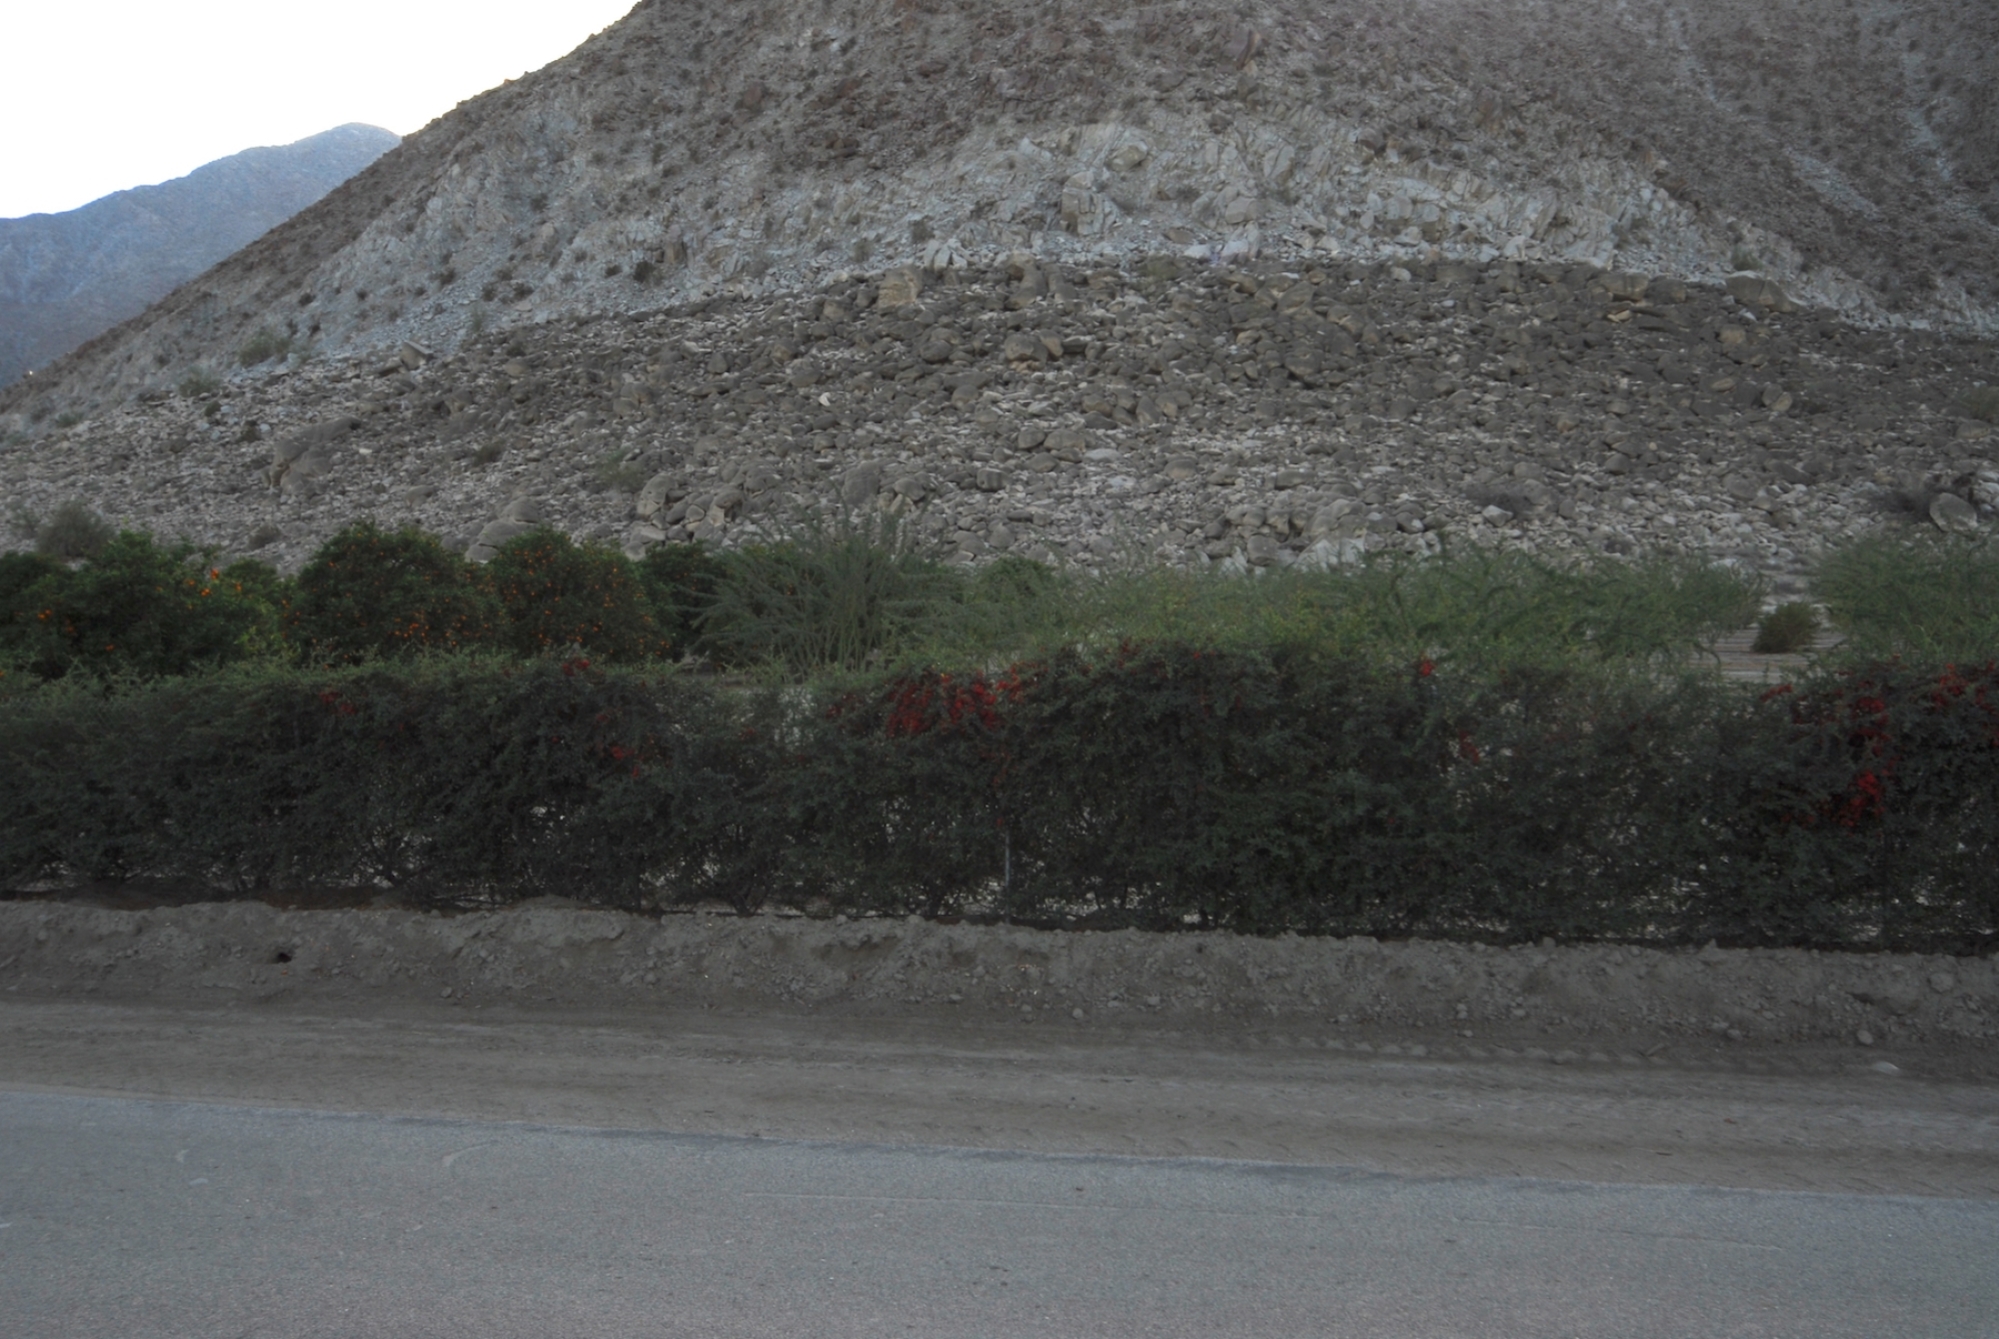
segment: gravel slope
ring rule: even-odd
[[[1993,426],[1962,415],[1970,388],[1999,380],[1991,345],[1932,333],[1865,331],[1749,275],[1724,288],[1577,265],[1347,264],[1322,257],[1216,266],[1165,255],[1114,268],[1044,265],[1025,255],[991,268],[851,276],[806,293],[689,304],[630,318],[567,321],[468,341],[455,355],[321,361],[122,406],[0,456],[0,481],[14,509],[43,515],[79,496],[121,523],[296,567],[333,531],[360,517],[423,526],[477,557],[536,519],[637,552],[665,540],[755,544],[830,506],[894,511],[937,549],[969,560],[1007,552],[1079,564],[1340,561],[1369,550],[1433,551],[1440,536],[1561,553],[1693,552],[1794,574],[1824,545],[1889,524],[1989,526],[1999,495]]]

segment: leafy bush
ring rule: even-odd
[[[424,652],[449,652],[486,646],[494,643],[503,615],[472,564],[446,550],[435,537],[409,527],[391,534],[364,520],[330,538],[301,570],[292,593],[288,621],[291,636],[309,662],[329,666]]]
[[[81,501],[72,500],[62,503],[38,529],[35,536],[36,552],[49,557],[65,560],[90,558],[102,551],[116,533],[111,524]]]
[[[59,574],[65,570],[62,564],[40,554],[10,552],[0,555],[0,606],[10,610],[16,597],[45,579]]]
[[[484,575],[505,613],[499,643],[520,656],[536,656],[551,652],[585,652],[596,658],[615,661],[640,660],[663,653],[667,643],[654,619],[645,588],[632,564],[620,554],[597,545],[579,546],[553,527],[539,527],[508,542],[486,567]]]
[[[1962,671],[1889,662],[1759,694],[1707,678],[1664,679],[1531,669],[1489,674],[1156,644],[1054,654],[995,671],[908,670],[806,692],[722,690],[681,678],[542,659],[521,667],[462,659],[332,672],[238,671],[103,694],[52,688],[0,698],[0,883],[170,876],[241,894],[266,887],[393,885],[432,903],[489,903],[553,890],[621,907],[724,898],[742,909],[822,897],[841,909],[937,913],[971,910],[1114,925],[1520,940],[1542,937],[1852,948],[1968,947],[1990,940],[1999,904],[1999,663]]]
[[[278,614],[254,583],[223,579],[204,554],[188,545],[159,546],[148,536],[126,531],[74,570],[52,564],[33,579],[26,564],[14,563],[5,582],[18,587],[6,597],[5,622],[0,627],[0,656],[47,680],[71,675],[156,677],[186,675],[273,653],[278,645]]]
[[[664,544],[653,549],[637,564],[638,576],[647,593],[655,623],[669,654],[684,654],[696,647],[702,623],[730,569],[723,557],[699,544]]]
[[[322,673],[242,672],[171,682],[112,696],[49,690],[0,702],[0,883],[50,877],[95,881],[145,876],[188,881],[239,896],[274,888],[396,886],[417,900],[503,899],[556,891],[613,905],[635,905],[675,844],[702,847],[674,830],[674,797],[703,787],[703,745],[680,727],[681,697],[674,683],[612,678],[549,662],[510,670],[464,658]]]
[[[1771,611],[1760,622],[1751,650],[1760,654],[1781,654],[1799,652],[1810,649],[1819,626],[1818,615],[1812,605],[1806,602],[1789,602]]]

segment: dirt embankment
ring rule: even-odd
[[[1999,965],[1983,959],[1723,949],[1669,951],[1608,945],[1517,947],[1190,933],[1067,932],[905,920],[683,915],[655,919],[540,902],[500,912],[441,916],[396,909],[285,910],[258,903],[207,904],[133,911],[47,902],[0,903],[0,991],[28,995],[191,1002],[447,1001],[456,1005],[662,1006],[908,1012],[1058,1025],[1282,1026],[1335,1039],[1343,1026],[1441,1030],[1443,1037],[1699,1037],[1724,1042],[1966,1045],[1999,1037]]]

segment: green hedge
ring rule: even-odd
[[[1544,669],[1468,677],[1426,662],[1398,668],[1291,653],[1244,654],[1166,643],[1057,654],[991,674],[904,673],[815,688],[730,689],[698,677],[548,660],[524,664],[461,659],[314,673],[240,672],[140,686],[116,695],[60,684],[0,701],[0,887],[163,879],[238,896],[313,886],[396,887],[421,904],[488,904],[547,892],[628,908],[721,899],[745,911],[768,903],[1160,927],[1197,923],[1246,931],[1860,947],[1971,946],[1990,938],[1999,903],[1999,673],[1883,664],[1760,695],[1703,679],[1611,678]]]

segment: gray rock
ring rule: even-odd
[[[1782,313],[1795,312],[1796,306],[1776,282],[1759,275],[1748,273],[1730,275],[1726,282],[1727,292],[1746,306],[1760,307]]]
[[[533,525],[513,520],[496,520],[485,525],[465,553],[467,560],[482,563],[490,561],[508,541],[533,529]]]
[[[1039,337],[1023,332],[1017,332],[1008,336],[1003,343],[1001,351],[1002,357],[1009,362],[1041,363],[1047,361],[1051,355],[1047,344]]]
[[[924,275],[920,269],[905,267],[884,276],[881,280],[876,299],[876,307],[884,309],[898,309],[912,305],[920,300],[924,285]]]
[[[635,502],[635,514],[642,519],[651,519],[667,507],[669,497],[674,487],[674,480],[670,475],[663,473],[655,476],[646,483],[639,493]]]
[[[519,523],[529,526],[539,523],[544,517],[538,502],[531,498],[521,497],[510,501],[499,511],[498,520]]]
[[[868,462],[850,469],[842,478],[840,489],[841,501],[850,506],[857,506],[872,500],[881,490],[884,472],[880,463]]]
[[[1933,523],[1946,532],[1968,534],[1977,531],[1979,523],[1976,509],[1964,499],[1952,493],[1940,493],[1930,502],[1929,516]]]
[[[331,471],[333,446],[360,428],[362,421],[350,415],[324,421],[278,439],[273,445],[270,465],[265,472],[266,482],[288,494],[312,492],[311,482],[325,478]]]
[[[1611,298],[1631,302],[1638,302],[1645,298],[1650,282],[1647,277],[1623,272],[1607,272],[1599,280]]]

